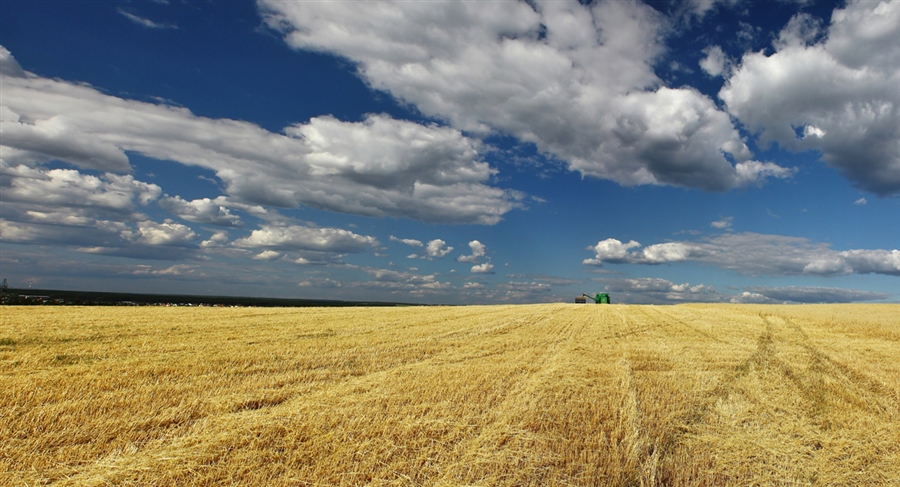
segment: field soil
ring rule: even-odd
[[[655,306],[547,304],[518,306],[370,308],[1,307],[0,315],[0,485],[280,486],[383,485],[573,486],[900,485],[900,305],[701,305]]]

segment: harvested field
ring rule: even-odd
[[[651,306],[549,304],[521,306],[375,308],[148,308],[0,307],[0,485],[486,485],[887,485],[900,484],[900,305],[703,305]]]

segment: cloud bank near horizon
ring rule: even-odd
[[[634,240],[625,243],[613,238],[602,240],[586,249],[594,252],[594,257],[582,260],[584,265],[601,266],[605,263],[653,265],[666,264],[688,261],[695,261],[749,275],[798,275],[831,276],[851,274],[879,274],[900,276],[900,250],[868,249],[857,249],[838,251],[830,249],[827,244],[811,242],[806,238],[745,232],[737,234],[726,234],[695,241],[666,242],[643,247]]]

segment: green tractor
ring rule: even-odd
[[[609,294],[605,293],[598,293],[594,296],[586,294],[582,294],[582,296],[574,298],[576,303],[586,303],[586,298],[589,298],[593,300],[595,304],[610,304]]]

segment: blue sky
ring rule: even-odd
[[[554,2],[201,2],[171,0],[150,2],[8,1],[0,4],[2,159],[0,167],[0,272],[10,286],[111,291],[376,300],[449,304],[571,301],[583,293],[610,292],[615,303],[900,301],[900,1],[823,2],[726,0]]]

